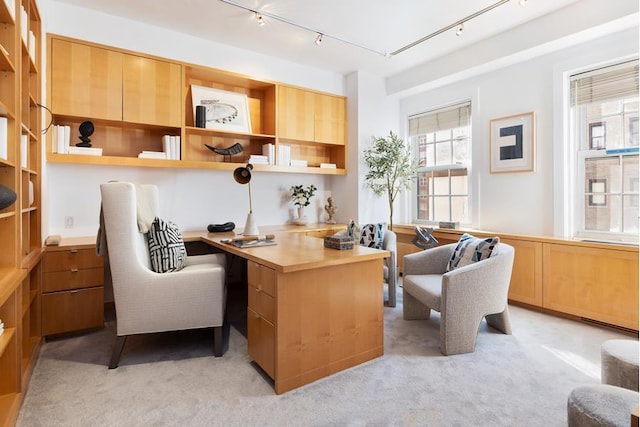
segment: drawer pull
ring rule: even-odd
[[[75,254],[78,252],[78,249],[70,249],[70,253]]]
[[[72,273],[77,273],[79,270],[76,268],[72,269],[71,270]]]

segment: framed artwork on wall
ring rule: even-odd
[[[498,118],[490,120],[490,173],[532,172],[535,168],[535,124],[533,111],[521,114]]]
[[[194,113],[193,114],[194,118],[198,117],[198,107],[204,108],[205,114],[205,128],[210,129],[237,132],[251,133],[251,127],[247,95],[240,93],[232,92],[195,85],[191,85],[191,94]],[[193,123],[195,126],[200,124]]]

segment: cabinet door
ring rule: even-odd
[[[284,86],[279,86],[278,97],[278,135],[282,138],[309,141],[313,141],[314,137],[315,93],[295,88]]]
[[[345,145],[346,119],[346,100],[342,97],[320,94],[315,94],[314,137],[314,141],[341,145]]]
[[[123,112],[123,121],[177,127],[181,127],[181,68],[179,64],[131,55],[124,55],[123,81],[124,87]]]
[[[51,103],[53,114],[113,120],[122,120],[122,57],[121,53],[77,43],[54,39],[52,43],[51,72]]]

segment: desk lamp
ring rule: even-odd
[[[248,236],[259,236],[259,233],[257,225],[254,221],[252,209],[251,188],[250,189],[251,172],[253,168],[252,164],[248,163],[245,167],[239,167],[234,170],[233,175],[235,181],[241,184],[248,184],[249,198],[249,205],[250,209],[248,214],[243,232],[243,235]]]

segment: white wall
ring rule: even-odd
[[[562,162],[553,161],[557,150],[565,144],[562,133],[554,132],[554,127],[563,121],[562,109],[555,105],[558,100],[555,93],[564,89],[556,83],[559,64],[577,63],[570,58],[580,58],[579,63],[583,66],[638,53],[638,27],[581,44],[445,86],[405,98],[401,101],[400,120],[405,132],[407,116],[466,99],[472,99],[472,148],[473,168],[470,174],[472,205],[472,227],[488,231],[549,236],[554,234],[554,193],[562,190],[562,171],[565,166]],[[535,171],[530,173],[489,174],[489,123],[490,119],[534,111],[536,123],[536,154]],[[562,69],[568,69],[568,65],[562,65]]]
[[[60,234],[67,236],[95,235],[98,225],[99,201],[99,184],[111,180],[129,180],[142,183],[153,183],[159,186],[162,215],[174,221],[183,229],[203,229],[207,224],[234,221],[238,227],[243,227],[248,210],[247,187],[234,183],[231,171],[216,171],[52,164],[44,163],[43,178],[43,235]],[[50,0],[39,0],[39,5],[43,21],[43,31],[177,60],[198,64],[249,75],[255,78],[283,82],[337,94],[344,94],[344,80],[342,75],[312,68],[216,43],[209,42],[165,29],[127,20]],[[295,184],[316,185],[319,189],[314,201],[314,219],[323,221],[322,208],[330,191],[330,179],[322,175],[263,173],[256,172],[252,181],[253,207],[258,225],[283,223],[292,218],[293,205],[288,197],[290,187]],[[74,216],[74,228],[65,228],[65,216]]]

